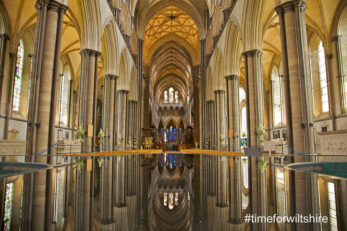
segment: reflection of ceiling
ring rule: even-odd
[[[177,36],[180,39],[187,41],[191,47],[198,47],[199,38],[199,34],[198,29],[195,23],[189,15],[175,6],[170,6],[165,8],[153,16],[149,22],[146,27],[144,41],[145,39],[145,47],[150,48],[157,40],[161,39],[166,36],[173,35]]]

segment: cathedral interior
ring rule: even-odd
[[[255,230],[328,231],[347,230],[347,73],[347,7],[347,0],[72,0],[0,0],[0,230],[51,231],[230,231]]]

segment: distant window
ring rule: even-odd
[[[273,117],[273,123],[274,127],[281,125],[282,121],[282,99],[283,95],[282,90],[282,80],[278,72],[278,68],[275,66],[274,65],[271,76],[272,90],[272,97]]]
[[[179,99],[178,101],[179,98],[178,97],[178,91],[175,91],[175,103],[179,103]]]
[[[6,185],[5,203],[4,214],[4,221],[3,219],[4,225],[4,230],[11,230],[11,226],[10,228],[12,215],[13,199],[13,191],[14,185],[13,183],[9,183],[7,184]]]
[[[69,107],[70,103],[69,104],[70,98],[70,74],[68,71],[67,75],[64,75],[64,74],[60,76],[60,92],[59,96],[60,96],[58,100],[59,100],[59,125],[63,126],[67,126],[68,124],[69,111]]]
[[[169,89],[169,103],[173,103],[174,101],[174,90],[171,86]]]
[[[164,91],[164,103],[168,103],[168,92],[166,91]]]
[[[330,230],[332,231],[336,231],[338,230],[337,217],[336,208],[335,191],[335,187],[334,183],[330,182],[328,182],[328,191],[329,209],[329,216]]]
[[[319,68],[320,82],[321,94],[322,108],[322,112],[328,112],[329,110],[328,94],[327,81],[326,71],[325,54],[323,44],[322,42],[319,43],[318,52],[318,58]]]
[[[246,107],[243,107],[241,110],[241,134],[242,138],[246,138],[244,136],[248,137],[247,136],[247,118]]]
[[[239,99],[241,103],[246,97],[246,95],[244,89],[241,87],[240,86],[239,93]]]
[[[22,80],[23,69],[24,61],[24,47],[23,42],[21,39],[18,47],[16,64],[15,77],[14,88],[13,97],[13,101],[12,110],[15,111],[19,111],[20,107],[21,90]]]

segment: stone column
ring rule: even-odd
[[[201,133],[201,138],[202,148],[205,149],[206,147],[206,127],[209,121],[206,120],[206,67],[205,58],[206,40],[204,39],[200,41],[200,50],[201,60],[200,65],[201,89],[200,88],[201,97],[200,101],[201,107],[201,117],[201,129],[200,127]]]
[[[7,44],[9,39],[9,36],[5,34],[0,34],[0,90],[3,91],[3,85],[4,73],[5,61],[7,48]],[[0,93],[0,108],[2,105],[2,94],[4,93]],[[2,110],[1,108],[0,113]]]
[[[345,97],[345,92],[343,88],[344,85],[347,80],[345,78],[343,64],[342,50],[341,43],[341,36],[343,35],[337,35],[333,37],[333,43],[335,43],[336,52],[337,68],[337,76],[339,80],[340,92],[340,97],[335,97],[335,99],[341,98],[340,99],[340,105],[341,109],[340,112],[342,113],[346,113],[347,102],[345,102],[346,96]]]
[[[232,151],[236,151],[240,150],[240,113],[239,90],[240,86],[239,81],[239,77],[240,76],[236,75],[225,76],[227,83],[227,108],[228,128],[231,133],[232,133],[232,137],[233,138],[229,137],[229,132],[228,132],[229,145],[229,150]]]
[[[199,83],[198,85],[199,77],[199,66],[195,66],[194,69],[195,76],[193,76],[193,101],[194,103],[193,108],[194,118],[193,116],[194,124],[194,142],[199,142],[200,138],[200,115],[199,111],[200,107],[200,100]]]
[[[137,103],[138,101],[137,116],[138,114],[137,123],[137,146],[138,150],[141,146],[142,144],[142,102],[143,104],[142,97],[142,92],[143,94],[142,85],[142,75],[143,75],[142,71],[143,49],[143,41],[144,40],[140,39],[138,41],[138,55],[137,72],[138,76],[137,80],[138,86],[138,96]]]
[[[240,86],[239,81],[239,75],[231,75],[225,77],[227,82],[227,105],[229,130],[232,131],[232,138],[229,137],[229,151],[236,151],[240,150],[240,113],[239,90]],[[233,224],[242,224],[242,202],[241,165],[241,161],[240,157],[230,157],[228,165],[229,167],[229,221]]]
[[[264,101],[263,84],[263,80],[261,66],[261,58],[262,52],[258,50],[252,50],[243,53],[244,58],[245,62],[246,82],[247,121],[248,131],[247,137],[248,139],[248,146],[253,147],[260,145],[259,140],[262,138],[257,136],[257,131],[264,127]]]
[[[126,140],[126,134],[127,114],[127,110],[128,92],[130,91],[124,90],[118,90],[117,93],[117,107],[118,105],[117,112],[117,145],[121,145],[124,149],[125,148]]]
[[[263,137],[257,135],[257,131],[264,128],[264,103],[263,80],[261,66],[261,58],[262,52],[258,50],[251,50],[243,53],[245,62],[246,82],[246,91],[247,113],[247,129],[248,147],[256,147],[261,145],[261,140]],[[258,164],[258,161],[264,161],[264,158],[250,157],[249,176],[249,188],[250,194],[249,198],[250,208],[250,213],[265,216],[267,215],[266,174],[266,170],[263,171]],[[266,223],[258,224],[251,224],[251,227],[256,230],[266,230],[267,226]]]
[[[100,54],[100,52],[93,50],[89,49],[85,49],[80,52],[82,60],[81,61],[81,72],[79,90],[78,122],[79,126],[83,126],[86,133],[83,146],[82,151],[86,152],[90,152],[94,151],[95,146],[96,124],[96,104],[97,96],[96,98],[97,81],[98,61],[98,57]],[[88,137],[88,126],[92,126],[93,132],[93,137]]]
[[[35,84],[36,91],[35,100],[38,102],[32,110],[35,115],[35,138],[31,141],[33,145],[32,152],[37,153],[44,152],[43,155],[48,155],[45,151],[55,141],[50,134],[54,134],[54,127],[50,126],[51,105],[55,105],[55,95],[52,95],[54,86],[53,81],[58,72],[57,59],[59,60],[61,37],[62,19],[67,7],[54,1],[42,1],[36,4],[36,8],[38,13],[37,30],[39,30],[40,38],[44,37],[43,41],[36,37],[35,46],[36,53],[35,60],[35,72],[36,86]],[[50,175],[39,173],[34,174],[32,209],[32,215],[31,226],[32,230],[49,230],[50,218],[50,211],[46,205],[50,203],[50,193],[49,189],[51,188]],[[35,156],[35,162],[47,163],[47,156]]]
[[[222,139],[224,139],[224,143],[226,139],[226,125],[225,106],[225,91],[223,90],[216,90],[215,92],[216,112],[216,132],[217,132],[216,136],[217,140],[217,144],[216,148],[217,150],[221,150],[222,148]]]
[[[300,152],[309,153],[313,153],[314,149],[313,134],[312,96],[311,81],[309,70],[307,36],[306,32],[305,13],[306,5],[304,1],[289,1],[275,8],[279,16],[281,35],[281,40],[283,53],[282,57],[284,70],[285,88],[288,130],[291,139],[288,143],[291,147]],[[291,196],[290,201],[292,201],[291,208],[291,216],[295,213],[304,215],[308,215],[314,204],[311,198],[318,198],[314,195],[310,195],[309,189],[311,189],[310,180],[305,173],[296,173],[290,177],[291,184]],[[296,227],[299,230],[308,230],[308,224],[297,224]],[[305,161],[305,157],[296,157],[294,161],[299,162]],[[295,106],[289,105],[292,101]],[[312,193],[316,190],[312,188]]]
[[[105,145],[105,150],[112,151],[114,148],[114,128],[115,106],[115,96],[116,82],[118,77],[117,76],[108,74],[104,76],[104,94],[103,121],[103,128],[105,135],[105,140],[104,147]]]
[[[221,151],[222,147],[222,139],[225,138],[225,132],[226,128],[225,119],[225,90],[215,90],[215,105],[216,110],[214,113],[216,116],[216,149]],[[227,193],[228,189],[227,185],[228,164],[227,166],[228,159],[222,156],[217,158],[217,186],[217,207],[227,207]]]
[[[126,119],[127,109],[127,104],[128,90],[117,90],[117,107],[118,105],[117,112],[117,146],[124,148],[125,144],[126,129],[126,125],[127,117]],[[124,156],[117,156],[115,162],[116,165],[115,170],[115,206],[119,208],[126,206],[125,195],[126,191],[125,172],[126,165]]]
[[[145,85],[144,88],[143,110],[144,124],[143,123],[144,128],[150,128],[151,124],[151,119],[150,117],[151,113],[151,109],[149,103],[149,93],[150,77],[146,75],[143,76],[145,77],[143,77]]]

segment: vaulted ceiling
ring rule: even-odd
[[[144,65],[148,67],[151,86],[151,92],[158,102],[163,96],[164,91],[172,87],[179,92],[179,98],[185,100],[189,93],[189,87],[192,74],[193,61],[194,57],[198,55],[200,49],[199,34],[199,30],[194,20],[184,11],[176,6],[171,5],[162,9],[151,18],[146,26],[144,38]]]

